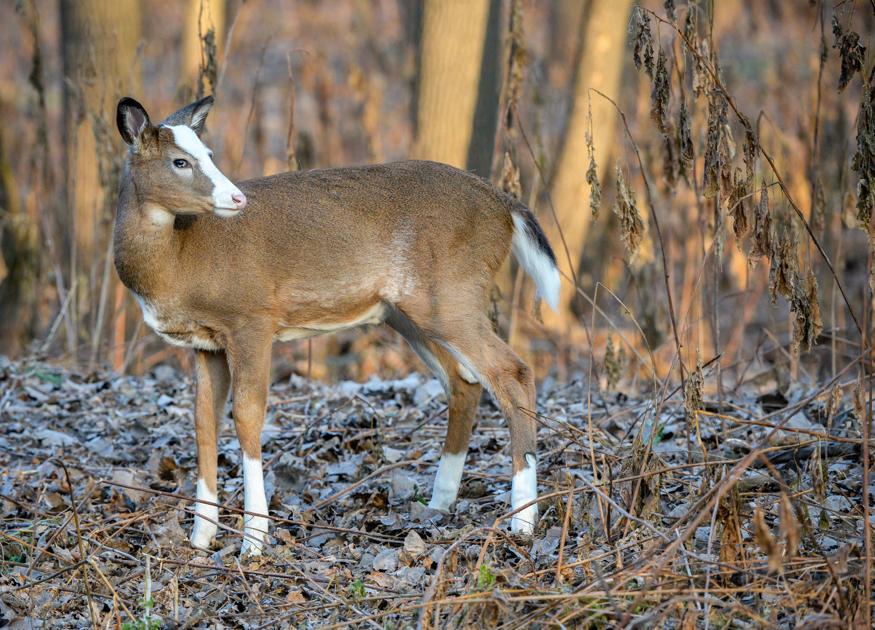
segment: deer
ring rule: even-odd
[[[289,172],[233,183],[218,169],[204,140],[206,119],[214,101],[210,95],[186,106],[154,125],[142,104],[127,96],[117,103],[117,128],[127,148],[113,230],[114,262],[120,279],[140,304],[144,321],[167,343],[194,349],[194,413],[197,477],[191,544],[196,549],[209,550],[218,531],[217,453],[219,428],[230,391],[232,416],[241,449],[244,504],[242,556],[260,556],[268,542],[269,517],[263,482],[261,433],[267,407],[273,343],[321,335],[368,324],[386,324],[401,335],[442,385],[448,400],[448,424],[429,506],[447,513],[456,501],[481,393],[485,387],[508,422],[511,457],[511,532],[531,537],[537,522],[537,434],[535,384],[532,369],[494,332],[488,313],[489,293],[497,271],[512,250],[520,266],[534,280],[538,296],[557,308],[560,277],[552,250],[534,214],[526,206],[474,174],[441,163],[416,161]]]

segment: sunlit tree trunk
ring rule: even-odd
[[[140,0],[60,0],[65,87],[65,132],[68,241],[65,245],[68,252],[73,251],[71,271],[77,284],[77,315],[87,315],[82,322],[89,324],[92,340],[101,333],[96,326],[101,294],[105,301],[112,292],[103,280],[107,275],[107,245],[120,169],[120,148],[115,127],[115,105],[120,97],[138,91],[139,67],[136,52],[140,37]]]
[[[595,156],[599,169],[599,177],[603,178],[615,137],[617,115],[611,104],[590,90],[596,89],[617,100],[624,59],[624,51],[631,0],[591,0],[585,9],[587,13],[581,21],[579,53],[576,62],[571,111],[550,182],[550,190],[558,219],[570,256],[566,254],[557,226],[550,213],[541,213],[545,228],[554,247],[561,272],[570,278],[573,274],[571,266],[579,263],[591,213],[589,206],[589,186],[586,181],[588,161],[585,137],[588,126],[588,109],[591,95]],[[559,312],[543,309],[544,325],[556,332],[566,332],[571,322],[571,305],[575,292],[570,283],[563,280]]]
[[[577,57],[578,48],[582,43],[579,39],[581,21],[588,2],[584,0],[554,0],[550,4],[550,35],[548,56],[549,70],[549,78],[554,85],[565,87],[570,79],[569,75],[574,72],[574,61]]]
[[[226,0],[186,0],[185,17],[182,38],[182,81],[185,87],[191,91],[191,96],[199,97],[214,91],[219,52],[223,43],[226,12]]]
[[[495,129],[495,110],[498,100],[498,80],[497,63],[493,58],[498,56],[498,24],[492,29],[486,28],[491,20],[497,23],[500,4],[497,0],[424,0],[422,7],[421,35],[418,58],[419,67],[416,100],[416,127],[413,156],[447,163],[462,168],[475,165],[480,175],[489,176]],[[493,35],[487,45],[487,32]]]

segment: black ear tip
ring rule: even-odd
[[[125,96],[119,100],[117,108],[121,109],[129,107],[135,107],[140,109],[144,109],[142,105],[137,101],[131,97]]]

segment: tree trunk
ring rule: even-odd
[[[136,91],[139,75],[136,52],[140,37],[140,0],[60,0],[64,70],[66,82],[65,101],[67,234],[70,240],[63,244],[69,254],[72,248],[71,280],[78,281],[78,307],[74,309],[85,323],[94,323],[100,291],[110,291],[110,287],[101,285],[106,253],[120,171],[120,145],[115,127],[115,105],[120,97]]]
[[[462,168],[476,168],[479,174],[488,177],[494,139],[498,96],[498,66],[500,53],[499,20],[500,0],[423,0],[416,102],[416,126],[413,157],[443,162]]]
[[[200,98],[206,94],[212,94],[214,90],[218,65],[218,54],[222,47],[226,14],[226,0],[187,0],[184,27],[182,37],[182,57],[181,80],[183,85],[189,93],[184,96]]]
[[[581,22],[588,4],[585,0],[554,0],[550,5],[550,36],[548,56],[549,77],[551,84],[557,87],[565,87],[568,83],[575,69],[574,62],[579,57],[579,47],[584,44],[580,39]]]
[[[22,349],[26,340],[32,337],[35,332],[35,306],[37,298],[40,259],[37,242],[38,237],[36,222],[20,204],[12,170],[3,141],[3,129],[0,127],[0,323],[0,354],[14,355]]]
[[[569,278],[574,276],[571,266],[579,263],[591,213],[589,206],[590,188],[586,181],[588,156],[585,139],[589,125],[588,116],[591,89],[597,89],[617,101],[624,62],[624,51],[631,0],[590,0],[580,33],[581,42],[576,63],[571,110],[551,178],[550,189],[557,216],[570,256],[566,255],[557,225],[550,213],[540,213],[546,232],[555,250],[560,271]],[[591,103],[595,154],[600,180],[605,175],[617,127],[617,114],[612,105],[600,96],[592,92]],[[545,325],[556,333],[566,333],[571,325],[571,305],[576,292],[571,283],[563,280],[558,313],[546,308],[542,311]]]
[[[480,67],[476,105],[472,125],[472,133],[468,148],[467,168],[485,178],[490,178],[494,152],[501,87],[503,50],[501,33],[502,15],[502,0],[491,0]]]

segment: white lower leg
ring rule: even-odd
[[[210,547],[211,543],[217,532],[218,511],[217,503],[217,494],[209,490],[205,481],[199,477],[197,484],[196,495],[198,501],[195,505],[195,518],[190,540],[193,547],[206,550]],[[210,503],[201,503],[205,501]]]
[[[527,466],[521,469],[514,474],[512,479],[511,504],[514,510],[537,498],[537,484],[536,459],[533,453],[526,453],[525,457]],[[532,534],[537,521],[538,513],[537,502],[517,512],[512,516],[511,527],[513,533]]]
[[[448,510],[457,497],[462,476],[466,456],[466,452],[453,454],[447,453],[442,454],[435,479],[432,496],[429,505],[432,509],[443,510]]]
[[[250,458],[244,454],[243,461],[244,493],[244,508],[247,514],[244,515],[244,538],[241,550],[241,555],[260,555],[266,539],[269,522],[267,516],[268,511],[264,488],[261,458]]]

